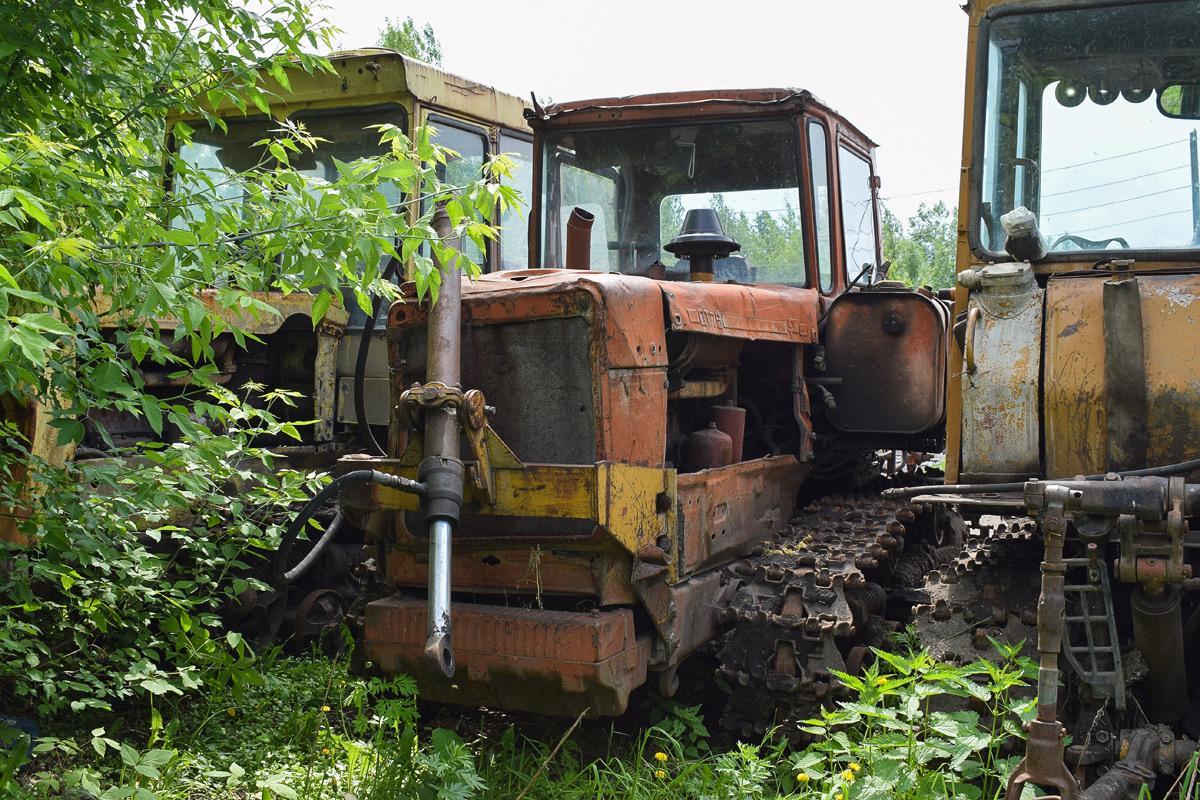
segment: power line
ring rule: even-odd
[[[1059,192],[1047,193],[1042,194],[1041,197],[1044,200],[1048,198],[1083,191],[1117,185],[1157,175],[1165,174],[1171,172],[1184,169],[1189,169],[1191,165],[1185,164],[1154,172],[1150,172],[1138,175],[1133,177],[1090,186],[1064,190]]]
[[[895,195],[888,197],[879,197],[884,201],[891,201],[897,199],[903,199],[934,194],[940,194],[950,192],[957,192],[958,188],[953,186],[953,188],[937,189],[902,195]]]
[[[1097,231],[1111,231],[1115,225],[1127,225],[1179,214],[1190,214],[1192,209],[1181,209],[1174,211],[1166,212],[1130,220],[1120,220],[1116,222],[1091,228],[1081,229],[1073,231],[1073,233],[1085,233]]]
[[[1109,161],[1134,155],[1140,154],[1167,147],[1188,142],[1188,139],[1181,139],[1138,150],[1120,154],[1053,168],[1041,171],[1043,175],[1049,173],[1078,167],[1087,165]]]
[[[1058,211],[1044,211],[1043,214],[1047,216],[1056,215],[1064,215],[1106,207],[1122,203],[1130,202],[1168,193],[1176,191],[1182,191],[1189,190],[1193,187],[1189,186],[1175,187],[1138,196],[1118,199],[1105,202],[1090,206]]]

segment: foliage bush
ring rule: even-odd
[[[437,294],[430,252],[448,258],[448,244],[432,235],[431,214],[443,201],[456,232],[482,245],[494,208],[516,198],[492,179],[512,166],[499,158],[475,182],[450,187],[437,178],[449,154],[421,130],[411,142],[397,128],[380,127],[382,156],[338,165],[327,181],[292,169],[295,160],[323,143],[286,122],[259,143],[261,162],[250,172],[193,168],[176,155],[196,131],[181,121],[166,129],[167,114],[219,128],[226,124],[212,112],[220,105],[265,114],[272,99],[265,76],[286,90],[292,74],[330,68],[306,49],[328,48],[330,37],[300,0],[247,8],[233,0],[68,0],[34,5],[1,1],[0,70],[0,398],[5,412],[0,434],[0,499],[29,539],[0,545],[0,707],[11,712],[49,714],[253,681],[252,654],[236,635],[222,635],[214,613],[225,599],[247,587],[239,569],[255,550],[271,549],[278,531],[271,509],[286,509],[315,479],[280,471],[257,439],[298,437],[296,426],[274,418],[269,408],[288,399],[264,387],[265,399],[227,392],[215,383],[214,339],[225,334],[243,345],[248,336],[229,320],[276,313],[253,292],[310,293],[314,322],[346,293],[367,309],[370,295],[395,293],[378,278],[386,256],[413,261],[418,292]],[[17,423],[35,408],[50,416],[61,446],[81,440],[85,418],[117,413],[139,416],[162,443],[124,451],[117,460],[61,464],[35,458]],[[146,366],[189,378],[176,398],[150,392],[142,373]],[[398,211],[385,197],[398,194],[409,204]],[[404,214],[419,207],[415,224]]]

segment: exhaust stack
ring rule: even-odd
[[[580,207],[574,207],[567,223],[566,251],[564,258],[564,267],[568,269],[590,270],[591,240],[592,227],[595,220],[594,215]]]

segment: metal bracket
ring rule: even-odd
[[[1019,800],[1027,783],[1050,786],[1058,790],[1061,800],[1078,800],[1080,795],[1077,782],[1067,769],[1063,760],[1063,738],[1065,731],[1060,723],[1034,720],[1026,724],[1028,735],[1026,755],[1011,774],[1006,789],[1005,800]]]
[[[410,430],[410,444],[404,455],[405,463],[419,461],[423,442],[419,434],[421,416],[431,409],[448,409],[453,411],[467,441],[476,463],[470,467],[469,474],[473,483],[484,492],[488,503],[496,503],[496,484],[495,471],[496,467],[521,468],[521,463],[490,426],[488,418],[496,409],[487,405],[483,392],[474,389],[463,392],[459,386],[451,387],[437,381],[423,384],[415,384],[401,395],[398,410],[402,425]]]

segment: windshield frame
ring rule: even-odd
[[[983,198],[984,160],[988,104],[989,56],[992,23],[1005,17],[1093,10],[1162,3],[1166,0],[1095,0],[1085,3],[1072,3],[1055,0],[1040,2],[1006,3],[988,8],[979,24],[975,39],[973,90],[971,114],[970,170],[968,183],[967,230],[969,247],[976,260],[986,262],[1008,262],[1014,259],[1002,250],[990,250],[982,244],[980,211]],[[1063,264],[1128,259],[1145,262],[1195,262],[1200,256],[1200,246],[1183,248],[1135,248],[1049,251],[1039,260],[1039,264]]]
[[[547,267],[545,237],[548,218],[546,182],[548,178],[546,152],[550,142],[563,134],[634,130],[640,128],[669,128],[693,125],[698,126],[755,123],[779,123],[788,126],[792,139],[792,149],[797,184],[794,188],[802,245],[802,279],[783,283],[777,281],[759,280],[743,285],[784,285],[811,289],[814,284],[812,263],[815,255],[808,191],[809,170],[806,161],[807,145],[801,123],[802,116],[794,113],[753,115],[749,120],[745,115],[686,117],[665,117],[637,121],[633,124],[600,125],[594,124],[554,125],[536,128],[533,163],[533,186],[530,211],[532,236],[530,242],[531,268],[543,269],[556,267]],[[565,225],[565,219],[559,223]]]

